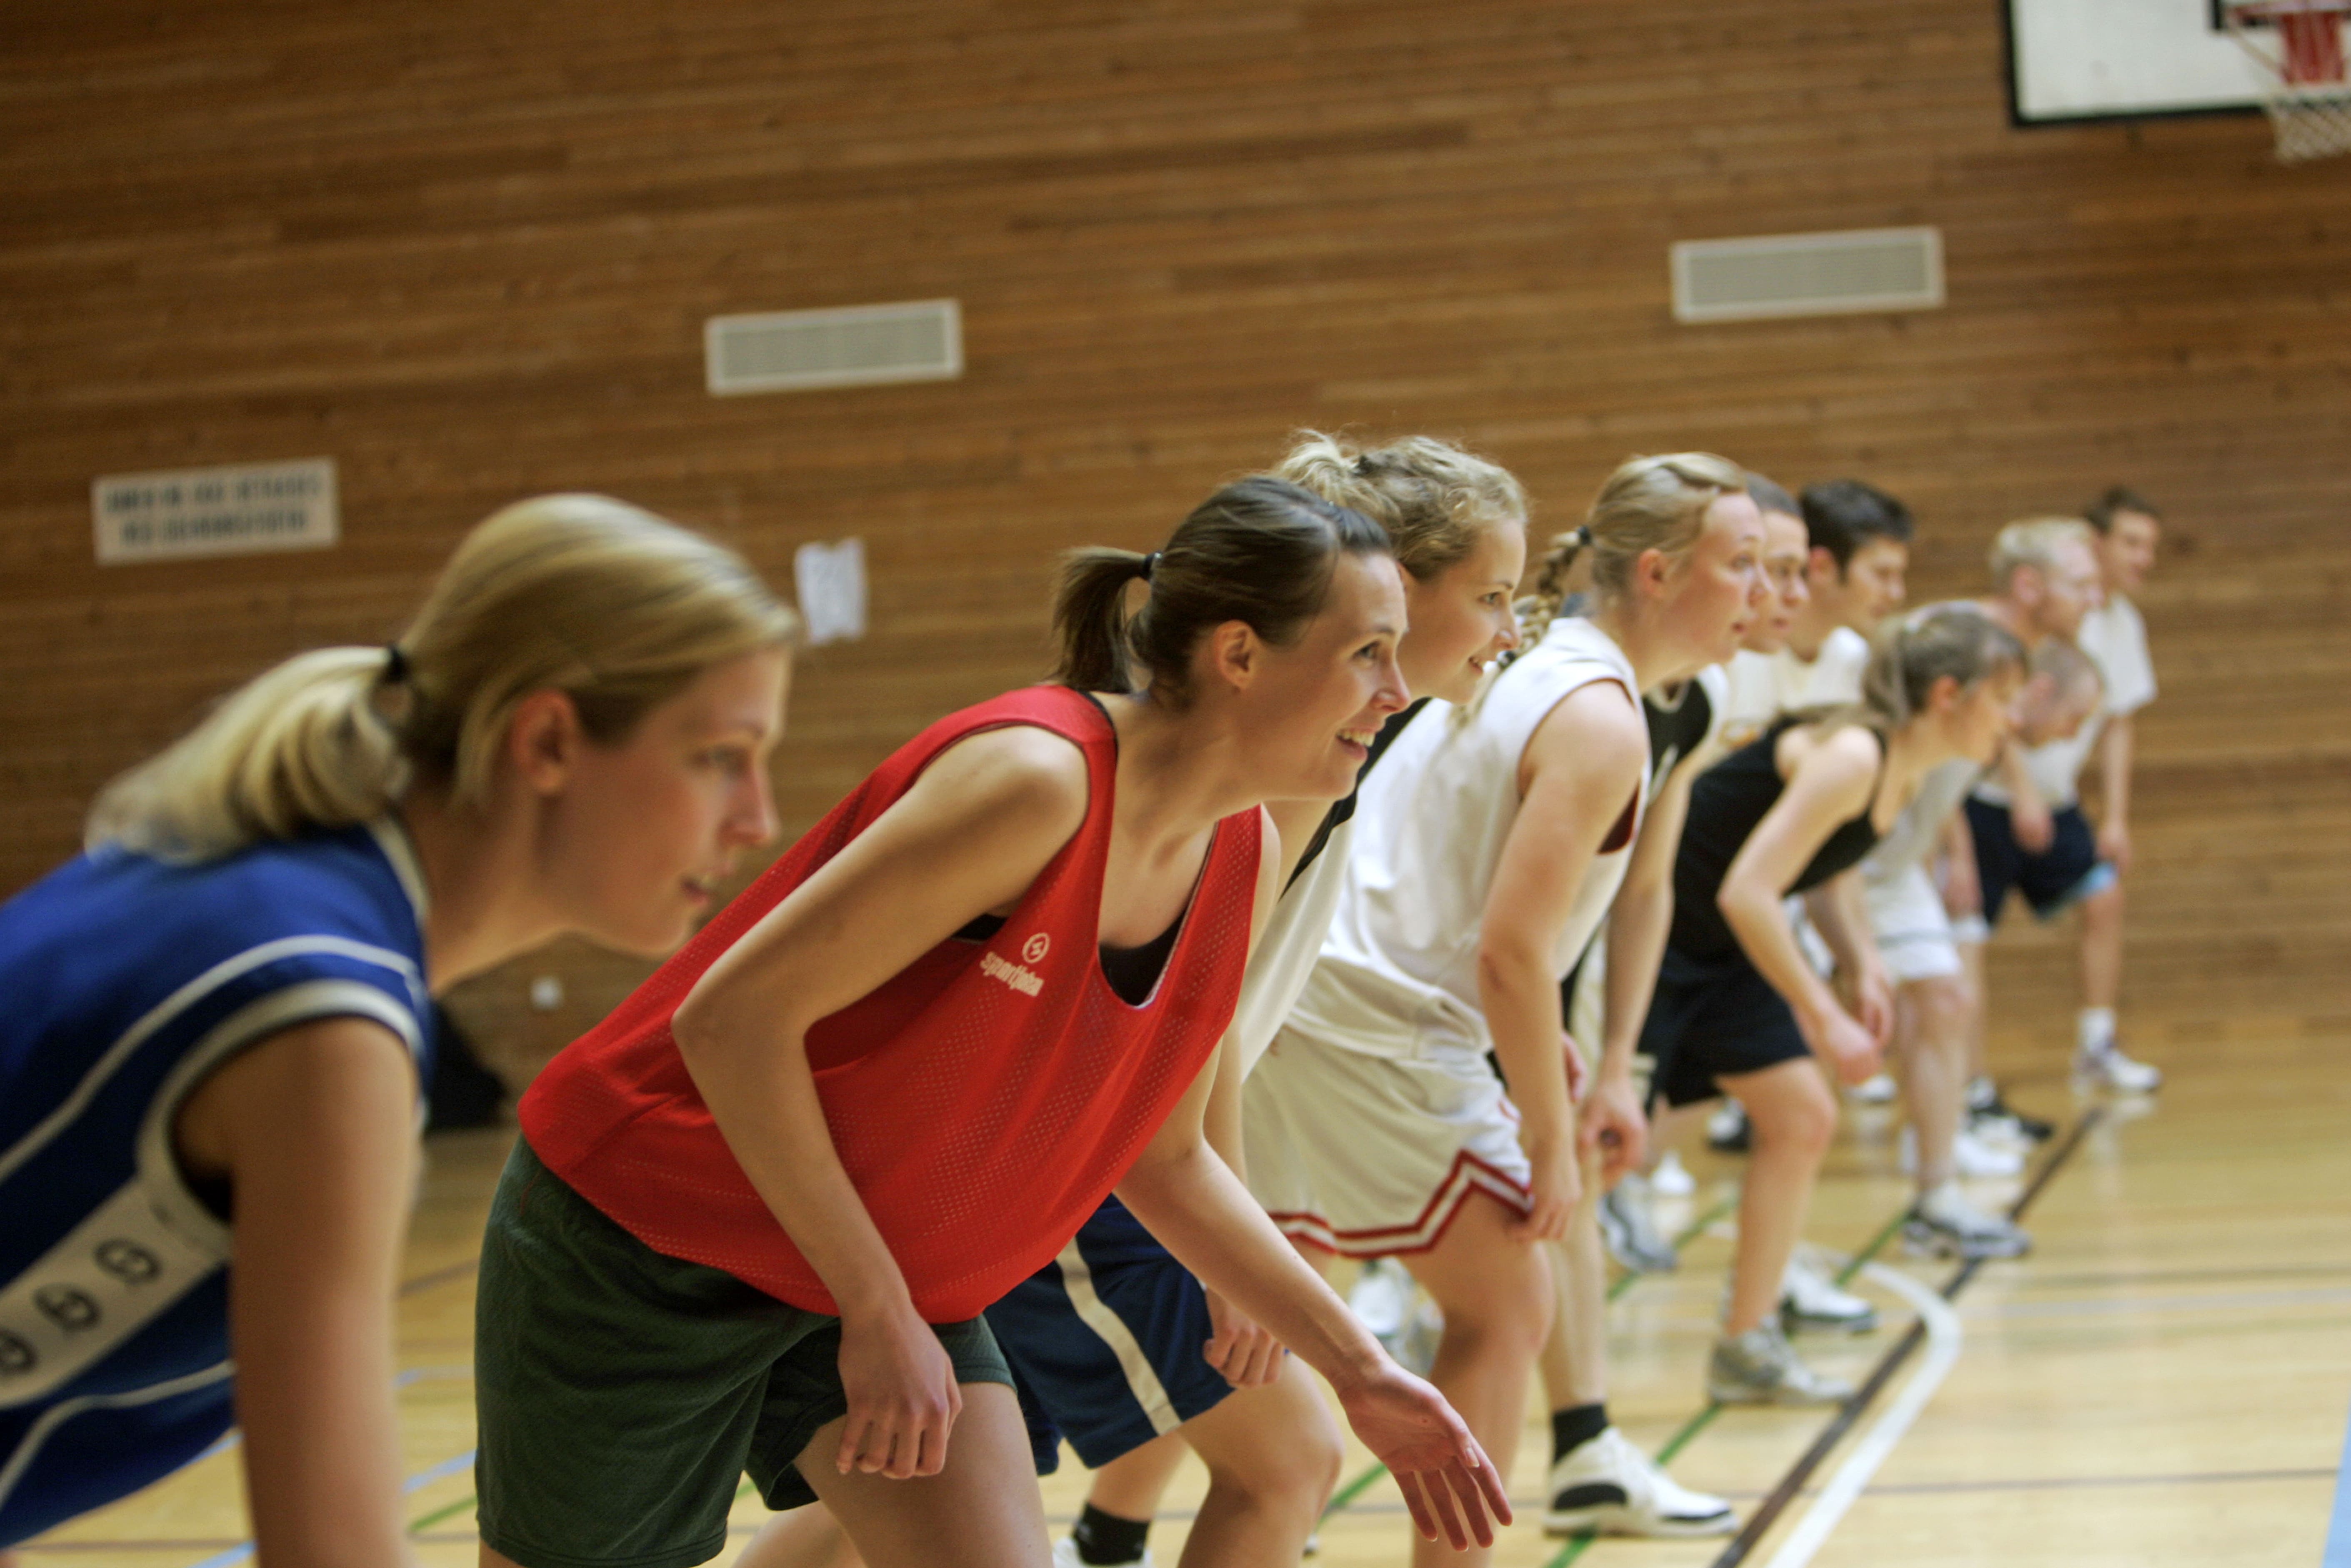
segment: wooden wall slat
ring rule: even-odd
[[[609,489],[713,530],[782,581],[799,542],[862,535],[874,572],[872,637],[808,655],[781,768],[784,818],[800,826],[922,722],[1040,670],[1051,554],[1089,539],[1146,545],[1217,481],[1267,462],[1297,425],[1433,430],[1469,439],[1521,473],[1545,527],[1569,524],[1609,466],[1633,451],[1709,445],[1791,482],[1857,472],[1907,497],[1922,519],[1916,593],[1972,591],[1993,529],[2126,479],[2170,508],[2167,559],[2144,599],[2164,696],[2142,719],[2131,991],[2194,1016],[2351,1013],[2330,949],[2351,932],[2346,454],[2351,454],[2351,162],[2281,169],[2251,116],[2022,131],[2008,125],[1999,14],[1991,0],[1663,0],[1635,11],[1509,0],[1151,3],[867,0],[786,13],[745,0],[434,0],[391,8],[283,0],[205,9],[152,0],[93,0],[13,15],[0,99],[0,886],[19,886],[71,850],[88,794],[243,677],[300,646],[388,637],[467,524],[522,493]],[[1665,251],[1673,239],[1915,223],[1945,230],[1951,303],[1934,313],[1697,327],[1671,321]],[[91,559],[87,486],[95,474],[319,455],[339,462],[346,538],[332,553],[99,570]],[[708,314],[937,296],[963,300],[970,369],[960,382],[726,401],[703,393],[699,325]],[[528,1014],[519,970],[474,987],[469,1008],[525,1059],[567,1037],[638,971],[571,946],[525,967],[570,982],[563,1009]],[[2070,985],[2062,941],[2038,931],[2003,942],[1999,976],[2027,1018],[2053,1017]]]

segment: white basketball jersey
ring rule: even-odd
[[[1363,786],[1335,916],[1311,976],[1288,1022],[1292,1029],[1348,1049],[1393,1058],[1491,1048],[1476,977],[1482,916],[1491,882],[1520,806],[1518,775],[1524,750],[1542,720],[1570,694],[1595,681],[1615,682],[1637,703],[1638,681],[1624,652],[1589,620],[1562,616],[1535,647],[1501,671],[1466,709],[1434,701],[1406,728]],[[1563,977],[1585,947],[1622,883],[1631,853],[1631,836],[1593,861],[1552,954],[1554,973]]]

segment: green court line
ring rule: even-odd
[[[1346,1508],[1386,1473],[1384,1466],[1375,1463],[1337,1490],[1320,1516],[1326,1519]],[[1692,1221],[1674,1238],[1673,1244],[1677,1250],[1704,1232],[1707,1228],[1736,1208],[1736,1195],[1724,1198]],[[1642,1276],[1629,1270],[1610,1286],[1606,1298],[1611,1301],[1618,1300]]]
[[[1906,1206],[1891,1218],[1862,1250],[1854,1255],[1834,1277],[1836,1283],[1841,1287],[1850,1282],[1865,1266],[1874,1259],[1910,1217],[1912,1209]]]
[[[428,1512],[411,1521],[407,1528],[411,1533],[420,1532],[476,1505],[477,1499],[474,1494],[468,1494],[461,1499]]]

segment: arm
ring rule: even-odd
[[[1559,981],[1553,965],[1558,938],[1594,855],[1640,785],[1646,758],[1646,727],[1638,709],[1614,683],[1596,682],[1571,693],[1551,711],[1530,739],[1520,768],[1520,804],[1499,861],[1481,920],[1478,970],[1481,1005],[1512,1100],[1521,1113],[1520,1139],[1532,1166],[1531,1206],[1518,1229],[1530,1240],[1562,1237],[1580,1191],[1573,1108],[1563,1061],[1564,1031]]]
[[[1832,954],[1840,972],[1853,988],[1858,1019],[1883,1047],[1890,1036],[1893,1019],[1893,988],[1876,942],[1865,904],[1865,894],[1858,869],[1841,873],[1806,896],[1808,912]]]
[[[1880,1048],[1865,1029],[1849,1016],[1802,954],[1782,908],[1783,894],[1837,827],[1867,808],[1879,764],[1876,738],[1855,727],[1845,727],[1807,745],[1797,736],[1781,743],[1792,750],[1786,787],[1731,862],[1718,895],[1718,904],[1746,953],[1764,977],[1789,1003],[1808,1044],[1849,1082],[1860,1082],[1875,1071]]]
[[[1940,890],[1948,912],[1954,917],[1982,914],[1980,878],[1968,815],[1963,806],[1954,810],[1944,823],[1942,841],[1943,873]]]
[[[1279,1375],[1283,1347],[1269,1331],[1212,1290],[1206,1294],[1214,1334],[1204,1351],[1207,1361],[1235,1387],[1255,1386],[1272,1382]],[[1243,1152],[1240,1051],[1233,1033],[1228,1030],[1213,1062],[1209,1096],[1204,1114],[1204,1135],[1210,1148],[1238,1180],[1246,1182]],[[1276,859],[1286,879],[1290,858],[1285,854]]]
[[[1217,1068],[1211,1063],[1155,1136],[1117,1191],[1144,1227],[1210,1290],[1260,1322],[1330,1382],[1352,1427],[1397,1479],[1420,1533],[1434,1540],[1441,1528],[1456,1548],[1493,1540],[1489,1519],[1509,1523],[1510,1513],[1500,1478],[1459,1418],[1437,1392],[1394,1364],[1318,1275],[1301,1260],[1207,1144],[1202,1132],[1206,1101]]]
[[[2001,782],[2009,794],[2011,826],[2019,845],[2035,855],[2046,852],[2053,842],[2053,823],[2051,811],[2023,763],[2022,749],[2013,743],[2004,747],[1996,768]]]
[[[812,1079],[804,1037],[812,1023],[869,993],[979,913],[1011,905],[1082,822],[1087,804],[1083,758],[1072,744],[1025,726],[982,733],[944,752],[903,798],[761,920],[712,966],[678,1008],[672,1027],[683,1060],[742,1170],[831,1292],[841,1316],[841,1373],[851,1408],[835,1464],[899,1477],[937,1473],[961,1396],[944,1350],[915,1312],[901,1271],[839,1160]]]
[[[204,1080],[175,1120],[175,1140],[190,1169],[229,1176],[235,1199],[230,1329],[253,1530],[260,1560],[276,1565],[335,1563],[338,1568],[398,1568],[413,1561],[404,1540],[392,1333],[398,1258],[406,1229],[416,1173],[416,1074],[406,1047],[379,1023],[343,1017],[298,1027],[246,1051]]]
[[[2117,873],[2128,872],[2133,851],[2128,824],[2135,738],[2132,715],[2121,714],[2108,716],[2099,747],[2105,802],[2096,846],[2102,858],[2113,863]]]
[[[1712,760],[1702,748],[1678,764],[1650,804],[1622,885],[1611,911],[1603,996],[1603,1042],[1595,1081],[1580,1120],[1579,1139],[1604,1147],[1603,1180],[1610,1185],[1642,1160],[1647,1130],[1646,1116],[1632,1082],[1633,1065],[1671,926],[1674,895],[1672,876],[1694,779]]]

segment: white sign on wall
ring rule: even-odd
[[[279,463],[103,476],[92,483],[96,558],[102,564],[333,547],[340,538],[335,462],[324,457]]]
[[[852,538],[834,544],[811,543],[799,546],[794,559],[796,593],[810,645],[862,638],[867,629],[866,577],[862,539]]]

